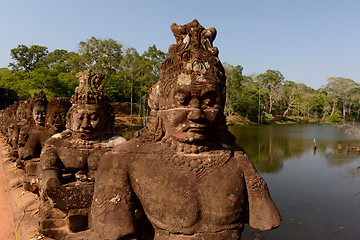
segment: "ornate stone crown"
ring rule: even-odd
[[[164,107],[161,101],[166,101],[168,95],[171,88],[180,83],[184,85],[200,86],[207,85],[215,85],[222,93],[225,100],[225,91],[223,91],[226,79],[224,69],[218,57],[218,49],[212,45],[216,35],[216,29],[212,27],[206,30],[196,19],[190,23],[183,25],[178,25],[174,23],[171,26],[171,30],[176,40],[176,44],[172,44],[169,48],[169,55],[160,66],[160,80],[151,90],[149,98],[149,106],[154,110],[163,109]]]
[[[56,98],[52,98],[48,104],[47,107],[47,111],[50,111],[54,109],[60,109],[67,110],[71,107],[70,98],[63,97],[60,97]]]
[[[169,93],[178,87],[187,88],[211,86],[218,92],[219,102],[219,111],[217,131],[218,133],[216,141],[230,145],[234,144],[235,138],[227,129],[224,111],[226,92],[225,86],[226,80],[225,71],[218,57],[218,49],[212,45],[216,35],[216,29],[212,27],[206,30],[196,19],[190,23],[183,25],[178,25],[174,23],[171,26],[171,30],[176,40],[176,44],[172,44],[169,48],[169,56],[160,64],[160,80],[150,89],[148,104],[151,109],[149,121],[146,129],[141,130],[135,135],[138,137],[143,137],[153,141],[159,141],[164,137],[165,133],[163,119],[160,111],[168,109],[169,99]]]
[[[33,109],[36,106],[42,106],[46,107],[48,103],[44,90],[43,92],[42,90],[37,93],[35,91],[34,96],[32,99],[32,103],[31,104]]]
[[[109,101],[107,97],[103,93],[103,88],[101,84],[102,81],[105,76],[103,73],[96,73],[89,69],[82,72],[77,73],[76,76],[79,80],[79,86],[75,88],[75,93],[70,100],[72,104],[103,104]]]

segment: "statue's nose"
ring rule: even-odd
[[[193,98],[190,102],[189,104],[191,109],[188,115],[188,119],[189,119],[193,121],[203,120],[205,116],[203,110],[201,108],[201,104],[198,98]]]
[[[85,118],[83,119],[80,127],[86,129],[84,128],[88,128],[90,124],[90,122],[88,118],[87,117],[83,117]]]
[[[61,117],[58,115],[56,117],[55,115],[54,123],[58,124],[62,123]]]
[[[191,121],[196,121],[203,120],[205,116],[204,117],[204,113],[201,108],[192,108],[189,113],[188,115],[188,119],[193,120]]]

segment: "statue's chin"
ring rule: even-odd
[[[209,138],[205,135],[201,134],[192,134],[189,136],[185,137],[181,137],[173,136],[175,140],[182,143],[193,144],[199,145],[204,144],[207,142],[208,142]]]

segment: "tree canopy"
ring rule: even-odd
[[[153,45],[141,54],[134,48],[126,48],[119,42],[111,38],[103,39],[92,37],[84,41],[80,41],[76,52],[69,52],[63,49],[59,49],[49,52],[47,47],[36,45],[19,45],[10,51],[11,58],[15,61],[9,64],[10,69],[6,68],[0,68],[0,87],[15,90],[20,98],[24,99],[32,96],[35,91],[44,90],[49,100],[53,97],[69,97],[73,94],[78,82],[75,76],[77,72],[90,68],[95,71],[102,72],[107,76],[103,79],[104,92],[113,102],[136,102],[139,107],[139,114],[148,115],[147,102],[149,89],[160,78],[159,67],[160,63],[167,57],[167,53],[163,52]],[[313,120],[325,120],[336,121],[340,119],[347,120],[359,120],[360,110],[360,85],[351,79],[340,77],[330,77],[326,85],[322,88],[315,90],[303,84],[287,80],[279,70],[269,70],[259,74],[243,75],[243,67],[239,65],[234,66],[228,63],[223,63],[227,79],[226,87],[227,91],[225,110],[227,116],[241,116],[255,122],[265,122],[271,117]]]

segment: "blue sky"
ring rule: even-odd
[[[121,0],[2,0],[0,4],[0,67],[6,67],[11,61],[10,50],[21,44],[46,46],[51,51],[58,49],[65,49],[69,51],[77,51],[78,43],[92,37],[103,38],[112,38],[129,47],[134,47],[141,53],[154,44],[163,51],[167,51],[169,45],[176,42],[170,30],[171,23],[186,24],[196,18],[206,28],[215,27],[218,33],[213,45],[219,48],[221,61],[234,65],[244,66],[244,74],[260,74],[269,69],[278,70],[289,80],[305,84],[316,89],[324,85],[328,77],[346,77],[360,83],[360,0],[233,0],[211,1],[185,0],[179,1],[161,0],[157,1]]]

